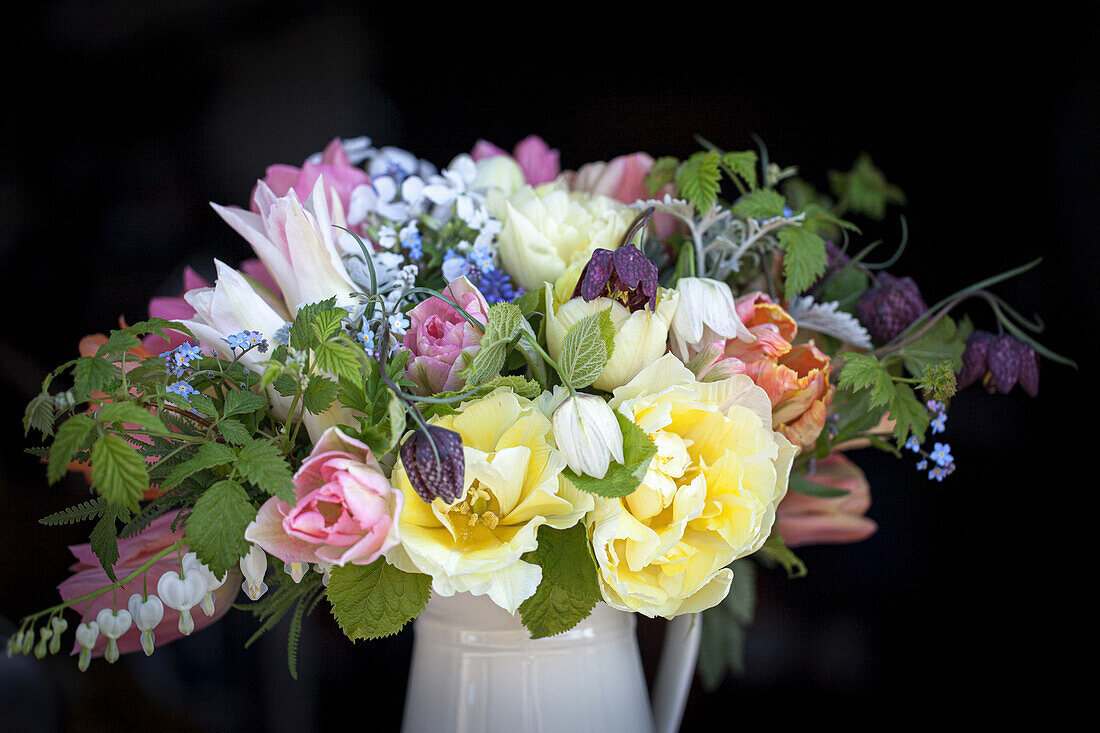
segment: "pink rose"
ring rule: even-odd
[[[864,515],[871,503],[869,483],[861,469],[840,453],[835,452],[817,462],[814,472],[806,477],[811,481],[825,487],[847,490],[849,494],[834,498],[814,497],[794,491],[789,491],[777,508],[776,529],[789,547],[826,544],[843,544],[861,541],[871,536],[877,529],[877,523]]]
[[[119,558],[114,567],[116,575],[120,580],[136,570],[154,555],[184,537],[182,525],[175,533],[170,529],[175,517],[174,512],[155,519],[142,533],[118,541]],[[107,591],[88,602],[75,603],[72,609],[82,614],[81,622],[94,621],[102,609],[126,610],[130,595],[155,592],[160,578],[165,572],[181,570],[180,553],[171,552],[151,566],[146,575],[140,575],[115,591]],[[69,547],[77,561],[71,568],[73,575],[58,586],[62,599],[70,600],[113,585],[88,543]],[[227,612],[240,588],[239,576],[231,571],[228,578],[214,593],[214,614],[210,618],[196,608],[192,612],[196,630],[211,625]],[[163,618],[155,630],[157,647],[182,637],[178,628],[179,612],[165,605]],[[140,650],[140,631],[135,624],[117,640],[120,654]],[[100,634],[92,651],[92,657],[103,657],[107,642],[106,635]],[[74,642],[72,653],[79,653],[79,646]],[[185,555],[188,551],[185,546],[180,552]]]
[[[543,139],[535,135],[530,135],[521,141],[514,147],[512,155],[523,172],[527,183],[533,186],[555,180],[561,172],[559,151],[551,148]],[[471,156],[474,161],[498,155],[509,155],[506,151],[485,140],[478,140],[471,152]]]
[[[322,435],[294,477],[296,502],[293,506],[274,497],[266,501],[245,533],[244,537],[285,562],[350,564],[363,565],[372,563],[388,549],[398,543],[398,520],[403,504],[403,495],[392,488],[376,458],[366,445],[348,436],[336,427],[330,427]]]
[[[346,213],[350,205],[352,191],[360,185],[370,185],[370,177],[363,169],[352,165],[340,139],[335,137],[326,147],[320,163],[305,162],[301,168],[283,164],[277,164],[268,167],[263,181],[277,197],[286,196],[292,188],[300,199],[308,198],[318,178],[323,176],[329,191],[337,194]],[[253,211],[259,213],[256,202],[256,190],[251,197]]]
[[[467,321],[459,311],[441,299],[432,297],[418,304],[408,314],[411,324],[403,338],[403,347],[412,353],[406,367],[406,375],[417,385],[416,390],[419,394],[428,395],[461,389],[466,383],[456,374],[466,367],[480,348],[482,332]],[[460,306],[476,320],[487,324],[489,304],[478,289],[463,276],[451,281],[441,293]]]

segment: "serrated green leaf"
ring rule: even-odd
[[[756,169],[758,157],[755,151],[741,151],[739,152],[727,152],[723,154],[721,160],[723,165],[733,173],[741,177],[751,189],[757,188],[757,173]]]
[[[56,483],[67,473],[69,465],[76,453],[86,447],[95,427],[95,421],[86,414],[79,414],[72,417],[62,423],[58,428],[50,449],[50,455],[47,470],[47,479],[50,484]]]
[[[735,202],[732,208],[733,213],[737,216],[745,218],[762,219],[769,219],[782,215],[786,203],[783,195],[772,189],[763,188],[755,190],[743,196]]]
[[[557,363],[561,371],[560,375],[564,383],[570,384],[576,389],[582,389],[593,383],[602,373],[614,349],[614,330],[609,308],[585,317],[576,322],[563,339]]]
[[[934,367],[944,361],[950,362],[957,372],[962,366],[962,355],[965,349],[965,340],[959,337],[955,323],[950,317],[943,316],[930,329],[919,338],[898,349],[896,354],[900,356],[906,369],[911,375],[921,377],[926,367]]]
[[[29,402],[25,410],[23,420],[24,432],[26,436],[32,428],[45,435],[54,435],[54,422],[56,415],[55,399],[49,394],[39,394]]]
[[[294,321],[289,330],[289,343],[290,347],[299,351],[304,351],[315,346],[320,342],[312,325],[321,313],[333,311],[335,307],[335,297],[320,302],[303,305],[297,311]]]
[[[90,535],[90,548],[100,561],[103,568],[109,579],[113,582],[118,582],[114,570],[114,564],[118,561],[119,555],[116,528],[116,519],[118,515],[115,507],[108,507],[93,529]]]
[[[251,414],[268,407],[268,402],[266,398],[246,390],[230,390],[226,395],[222,413],[223,417]]]
[[[219,443],[210,442],[201,444],[193,456],[175,466],[161,484],[161,488],[170,488],[178,485],[186,478],[200,471],[232,463],[238,459],[235,451],[227,446]]]
[[[263,491],[290,503],[294,503],[294,486],[291,470],[282,452],[271,443],[263,440],[254,440],[240,449],[235,466],[242,476]]]
[[[431,577],[423,574],[403,572],[381,558],[366,566],[349,564],[332,568],[327,593],[333,614],[341,630],[352,640],[380,638],[396,634],[411,620],[422,612],[430,597]]]
[[[881,220],[885,215],[886,205],[891,204],[905,204],[906,198],[900,188],[888,182],[882,171],[875,167],[870,156],[863,152],[857,158],[851,170],[846,173],[831,170],[828,175],[831,188],[840,201],[840,205],[876,220]]]
[[[131,402],[110,402],[100,406],[96,414],[99,422],[104,424],[125,423],[137,425],[168,434],[168,429],[158,417],[147,409]]]
[[[95,355],[97,357],[106,357],[117,356],[135,347],[140,345],[141,341],[135,334],[135,327],[130,327],[126,329],[112,331],[105,342],[100,346]]]
[[[87,396],[99,391],[117,379],[120,371],[113,363],[104,358],[97,356],[88,356],[77,359],[74,368],[74,389],[79,395]]]
[[[597,565],[583,524],[578,524],[571,528],[560,531],[543,525],[539,530],[537,549],[523,556],[524,561],[538,565],[542,568],[542,578],[536,592],[519,606],[522,623],[531,633],[531,638],[544,638],[567,631],[588,616],[601,597],[597,576]]]
[[[717,151],[697,151],[681,164],[676,174],[675,182],[677,190],[683,198],[693,205],[699,214],[704,214],[715,204],[721,186],[720,155]]]
[[[338,384],[334,380],[318,375],[314,375],[310,377],[306,390],[303,393],[303,405],[307,411],[313,414],[319,414],[328,409],[336,398],[339,390]]]
[[[786,298],[791,298],[803,292],[816,282],[825,272],[828,262],[827,253],[824,240],[819,236],[801,226],[788,226],[780,230],[777,235],[777,241],[784,250],[783,264],[785,275],[784,289]]]
[[[910,433],[916,435],[919,441],[923,442],[931,419],[923,404],[919,401],[911,387],[906,384],[895,384],[895,393],[887,407],[890,415],[895,422],[893,434],[896,441],[899,445],[903,444]]]
[[[292,374],[284,372],[275,377],[271,385],[282,397],[291,397],[297,393],[298,387],[298,380]]]
[[[93,499],[51,514],[38,520],[40,524],[51,526],[70,524],[95,518],[100,516],[110,507],[101,496]]]
[[[311,321],[311,326],[317,338],[321,342],[326,342],[339,332],[342,320],[348,313],[342,309],[334,309],[319,311]]]
[[[119,436],[108,434],[97,439],[93,445],[91,453],[92,481],[98,491],[110,504],[136,511],[143,495],[150,485],[148,471],[144,460],[138,452]]]
[[[216,424],[216,428],[221,435],[229,442],[238,446],[244,445],[252,439],[250,432],[238,421],[234,419],[223,419]]]
[[[364,426],[363,435],[364,441],[377,456],[387,453],[395,447],[405,429],[406,421],[405,407],[399,398],[389,389],[384,389],[382,398],[376,401],[367,412],[369,418]]]
[[[197,500],[187,520],[185,534],[186,543],[217,577],[221,577],[226,571],[237,566],[240,558],[249,552],[249,544],[244,537],[245,530],[256,515],[256,510],[243,487],[235,481],[221,480],[209,487]]]
[[[529,317],[541,308],[543,304],[543,298],[541,289],[534,289],[524,293],[524,294],[512,301],[525,317]]]
[[[839,375],[838,387],[854,392],[870,388],[870,407],[884,407],[894,398],[895,386],[890,374],[878,359],[866,354],[844,353],[845,360]]]
[[[562,472],[578,489],[607,498],[619,498],[627,496],[635,490],[644,478],[651,461],[657,450],[653,441],[640,427],[617,411],[615,415],[623,435],[623,443],[624,465],[611,460],[606,475],[600,480],[587,475],[577,474],[567,467]]]
[[[362,351],[348,344],[336,341],[328,341],[317,346],[314,350],[315,365],[319,370],[351,379],[361,378],[362,361],[366,358]]]

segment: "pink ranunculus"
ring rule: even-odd
[[[370,185],[370,177],[364,170],[351,164],[341,140],[335,137],[325,148],[320,163],[305,162],[301,168],[290,165],[280,164],[269,166],[263,181],[277,197],[283,197],[293,189],[301,199],[308,197],[319,177],[323,176],[328,192],[335,192],[339,198],[345,212],[350,206],[352,191],[360,185]],[[259,213],[255,189],[251,198],[253,211]]]
[[[416,385],[418,394],[428,395],[461,389],[465,383],[457,373],[466,367],[480,348],[482,332],[467,321],[459,311],[445,301],[432,297],[418,304],[408,314],[411,324],[403,338],[403,348],[412,353],[406,366],[406,374]],[[468,279],[463,276],[451,281],[441,293],[460,306],[476,320],[487,324],[489,306],[483,295]]]
[[[556,180],[561,171],[559,150],[552,149],[542,138],[536,135],[530,135],[516,144],[511,155],[523,171],[526,182],[532,186]],[[499,155],[508,155],[508,153],[492,143],[485,140],[478,140],[471,152],[471,156],[475,162],[482,159]]]
[[[877,529],[877,523],[864,515],[871,503],[870,486],[861,469],[838,451],[817,462],[813,473],[805,478],[824,487],[847,490],[849,494],[833,498],[816,497],[789,490],[777,508],[776,529],[789,547],[826,544],[846,544],[868,539]]]
[[[403,506],[403,494],[393,489],[372,452],[366,445],[348,436],[335,426],[324,432],[294,477],[296,503],[292,505],[275,497],[266,501],[245,533],[244,537],[285,562],[348,564],[365,565],[373,562],[387,550],[399,542],[398,519]]]
[[[171,526],[175,519],[174,512],[155,519],[141,534],[118,541],[119,558],[114,567],[116,576],[121,580],[136,570],[160,551],[183,538],[183,528],[172,531]],[[82,615],[81,622],[93,621],[102,608],[126,610],[130,596],[136,593],[155,593],[160,578],[165,572],[181,570],[180,557],[188,552],[185,546],[180,552],[173,551],[153,564],[146,574],[140,575],[117,590],[104,592],[90,601],[76,604],[71,608]],[[58,586],[62,599],[70,600],[112,585],[89,543],[69,547],[78,561],[70,567],[74,574]],[[231,570],[228,578],[214,593],[214,616],[208,617],[196,608],[192,612],[196,630],[211,625],[227,612],[240,589],[240,576]],[[163,618],[155,630],[156,646],[161,646],[182,637],[178,628],[179,612],[166,606]],[[139,629],[134,625],[116,641],[121,654],[141,650]],[[101,633],[92,652],[93,657],[103,656],[108,639]],[[79,646],[74,642],[72,653],[79,653]]]

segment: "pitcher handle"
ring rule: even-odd
[[[702,631],[702,617],[700,613],[675,616],[667,625],[655,683],[652,704],[656,733],[676,733],[680,726],[695,671]]]

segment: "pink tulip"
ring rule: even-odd
[[[324,432],[294,477],[296,503],[292,505],[274,497],[266,501],[245,533],[244,537],[285,562],[350,564],[364,565],[372,563],[388,549],[398,543],[398,520],[403,504],[403,494],[393,489],[370,448],[332,426]]]
[[[868,539],[877,529],[877,523],[864,515],[871,503],[870,486],[861,469],[840,453],[834,452],[816,464],[814,472],[805,478],[824,487],[847,490],[849,494],[834,498],[813,497],[794,491],[789,491],[777,508],[776,529],[789,547],[826,544],[846,544]]]
[[[586,164],[575,172],[566,172],[565,177],[570,189],[595,194],[604,195],[629,205],[639,200],[658,198],[674,190],[671,185],[655,193],[651,193],[645,183],[645,178],[654,165],[654,158],[645,152],[636,152],[631,154],[619,156],[608,162],[599,161]],[[652,219],[658,238],[665,239],[680,227],[676,219],[666,214],[658,214]]]
[[[322,154],[322,159],[320,163],[305,162],[301,168],[283,164],[269,166],[263,181],[277,197],[283,197],[293,189],[301,199],[308,197],[319,177],[323,176],[328,190],[337,194],[346,213],[350,205],[352,191],[360,185],[370,185],[370,177],[364,170],[351,164],[341,140],[335,137],[326,147]],[[251,198],[253,211],[260,213],[256,201],[255,189]]]
[[[457,373],[467,366],[480,347],[482,332],[467,321],[459,311],[441,299],[432,297],[418,304],[408,314],[411,325],[403,337],[403,347],[412,353],[406,366],[406,374],[416,385],[418,394],[429,395],[461,389],[465,383]],[[441,293],[455,302],[481,323],[488,323],[488,303],[478,289],[463,276],[453,280]]]
[[[183,537],[183,527],[174,532],[170,529],[176,514],[170,513],[155,520],[137,536],[118,540],[119,558],[114,567],[116,575],[120,580],[139,568],[157,553]],[[73,610],[82,614],[81,623],[94,620],[102,609],[125,609],[132,594],[155,593],[160,577],[167,572],[181,570],[180,557],[188,552],[185,546],[179,553],[171,552],[151,566],[147,572],[122,586],[117,591],[107,591],[91,600],[74,605]],[[58,586],[62,599],[70,600],[112,585],[88,543],[69,547],[78,561],[70,567],[74,574]],[[211,618],[200,612],[193,614],[196,630],[211,625],[227,612],[240,587],[240,580],[231,572],[229,578],[214,592],[215,612]],[[166,607],[163,619],[156,629],[156,646],[161,646],[183,636],[178,630],[179,612]],[[135,624],[117,640],[119,653],[129,653],[141,649],[140,631]],[[101,633],[92,652],[93,657],[103,656],[108,640]],[[72,654],[79,652],[79,646],[74,642]]]
[[[555,180],[561,172],[559,151],[551,148],[541,137],[530,135],[522,140],[515,146],[511,155],[523,171],[527,183],[533,186]],[[482,159],[500,155],[508,155],[508,153],[494,144],[484,140],[478,140],[471,152],[471,156],[475,162]]]

